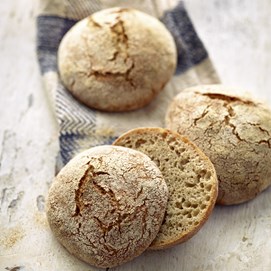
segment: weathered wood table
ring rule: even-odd
[[[69,255],[53,237],[46,221],[44,206],[49,185],[54,175],[55,159],[58,150],[57,127],[53,114],[48,104],[48,98],[42,86],[35,51],[35,18],[38,7],[37,1],[25,0],[0,1],[0,209],[0,270],[33,270],[37,271],[70,270],[96,270]],[[218,271],[227,270],[271,270],[271,187],[255,199],[245,204],[232,207],[216,207],[210,219],[195,237],[183,244],[168,250],[156,252],[147,252],[133,261],[113,270],[161,271],[166,270],[201,271],[214,270]],[[185,3],[200,36],[204,42],[223,82],[227,84],[246,88],[271,105],[271,15],[271,0],[248,1],[234,0],[191,0]]]

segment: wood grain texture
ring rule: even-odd
[[[44,204],[50,182],[54,174],[55,157],[58,149],[56,123],[42,86],[35,53],[35,16],[37,12],[37,1],[23,0],[9,0],[0,3],[0,130],[0,270],[70,270],[97,270],[73,257],[56,241],[48,227],[44,210]],[[187,242],[172,249],[156,252],[147,252],[133,261],[113,270],[120,271],[167,270],[174,271],[181,270],[186,271],[271,270],[271,189],[269,188],[254,200],[240,206],[228,207],[216,207],[211,217],[197,235]],[[271,56],[270,14],[271,4],[269,0],[250,1],[234,0],[193,0],[185,2],[199,34],[206,46],[223,82],[230,85],[248,88],[255,95],[271,104],[270,88]],[[164,5],[172,5],[173,0],[163,0]]]

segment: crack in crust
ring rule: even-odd
[[[83,203],[81,198],[83,197],[84,189],[88,182],[92,181],[93,186],[101,195],[105,195],[106,194],[110,195],[111,199],[113,198],[115,202],[117,202],[114,195],[113,190],[107,191],[95,181],[95,177],[97,176],[104,175],[109,175],[109,173],[102,171],[94,171],[94,166],[90,164],[90,162],[87,163],[88,168],[85,172],[81,179],[79,181],[77,190],[75,190],[75,202],[76,206],[75,211],[73,215],[73,217],[80,216],[82,216],[81,211],[83,207],[89,205],[85,203]]]
[[[89,16],[88,19],[88,23],[89,23],[93,26],[98,28],[102,28],[102,24],[101,26],[97,21],[94,20],[92,16]]]
[[[124,78],[127,82],[129,82],[132,87],[136,88],[136,86],[132,79],[130,78],[130,74],[131,72],[134,68],[134,63],[132,63],[130,67],[124,72],[115,72],[103,71],[91,70],[91,72],[87,74],[86,73],[87,77],[94,76],[98,79],[108,79],[113,78],[120,77]]]
[[[201,115],[202,116],[200,116],[196,118],[194,118],[193,123],[194,126],[196,126],[198,121],[202,119],[209,113],[208,109],[210,106],[209,104],[203,111]]]
[[[121,12],[123,12],[127,10],[125,9],[120,9],[119,11],[114,13],[118,13],[118,15],[116,18],[117,22],[110,28],[113,33],[115,34],[116,38],[116,42],[115,47],[116,45],[116,51],[113,56],[113,60],[116,60],[117,58],[120,54],[120,52],[124,53],[124,61],[126,64],[130,59],[132,62],[131,66],[127,69],[125,73],[121,73],[122,76],[124,76],[125,80],[130,83],[131,86],[135,88],[135,84],[130,76],[131,71],[134,69],[135,65],[134,61],[133,61],[129,55],[128,50],[129,52],[129,40],[128,36],[126,32],[125,25],[124,21],[121,18]],[[124,52],[121,48],[120,44],[124,44]]]
[[[81,210],[83,206],[83,203],[81,202],[81,198],[83,194],[83,188],[88,180],[88,178],[87,178],[90,172],[93,172],[94,168],[92,165],[91,166],[89,161],[86,165],[88,166],[88,168],[85,172],[84,174],[79,181],[77,190],[75,190],[75,202],[76,206],[75,211],[72,217],[81,216]]]
[[[230,105],[229,103],[231,102],[230,100],[230,102],[226,102],[222,105],[227,109],[228,113],[229,114],[224,117],[224,123],[227,125],[232,128],[232,132],[236,137],[239,141],[243,141],[247,143],[249,143],[249,142],[242,138],[241,137],[237,131],[236,132],[237,127],[230,121],[232,117],[233,117],[237,114],[234,111],[234,110]]]
[[[91,240],[87,234],[85,234],[83,230],[81,230],[82,223],[80,222],[78,223],[77,232],[77,236],[78,240],[88,247],[97,249],[98,247],[98,245],[97,245]],[[82,238],[79,237],[84,237]]]
[[[210,99],[214,99],[223,100],[227,102],[228,103],[235,102],[239,102],[248,105],[257,105],[252,101],[248,100],[233,96],[223,94],[219,93],[202,93],[196,92],[194,93],[209,97]]]
[[[147,207],[144,200],[142,205],[136,207],[132,215],[131,213],[130,215],[126,213],[122,214],[121,210],[117,210],[117,219],[114,223],[104,224],[99,217],[95,216],[93,218],[97,223],[99,228],[102,230],[102,237],[104,241],[104,243],[99,243],[104,246],[106,242],[106,238],[110,232],[114,227],[117,227],[119,233],[121,236],[121,224],[125,221],[126,223],[131,222],[137,217],[135,217],[138,213],[142,212],[142,230],[141,239],[145,233],[146,229],[146,225]],[[127,247],[131,245],[132,240],[129,240],[128,245]],[[117,254],[117,251],[114,251],[114,254]]]
[[[232,128],[232,132],[236,137],[239,141],[243,141],[247,143],[249,143],[249,142],[241,137],[237,131],[236,132],[237,128],[232,122],[231,124],[231,118],[235,117],[237,115],[236,114],[233,108],[230,104],[233,103],[241,103],[243,104],[255,106],[256,105],[254,102],[235,97],[219,94],[207,93],[203,93],[195,92],[195,93],[203,96],[207,96],[211,99],[216,99],[225,101],[222,106],[226,109],[228,113],[224,118],[224,119],[221,123],[221,124],[225,123],[228,126]],[[209,104],[205,108],[202,113],[199,117],[193,119],[193,125],[196,126],[198,121],[203,119],[209,112],[208,108],[209,108],[213,105]],[[262,141],[268,144],[270,142]],[[211,146],[211,139],[209,142]],[[258,127],[263,131],[260,126]],[[215,123],[212,123],[211,126]],[[222,128],[222,124],[220,127]],[[208,131],[206,130],[204,133]]]
[[[135,67],[135,63],[129,55],[128,50],[129,52],[129,40],[128,36],[126,32],[125,25],[124,21],[121,18],[121,13],[127,10],[125,9],[121,9],[113,12],[118,14],[116,18],[116,22],[109,26],[112,33],[115,37],[115,45],[116,51],[114,52],[112,57],[107,60],[111,62],[116,61],[119,57],[123,57],[124,62],[128,65],[128,61],[131,61],[131,65],[127,68],[125,72],[118,72],[98,70],[91,68],[90,72],[84,74],[88,77],[94,76],[98,79],[108,79],[118,77],[122,77],[126,81],[134,88],[136,88],[136,85],[133,80],[130,76],[130,74]],[[89,20],[93,25],[97,27],[102,28],[103,26],[97,23],[90,15]],[[88,56],[90,59],[90,64],[92,59],[92,58],[89,54]]]
[[[129,47],[128,46],[128,36],[125,29],[124,22],[121,18],[120,13],[116,18],[117,22],[110,27],[112,32],[116,35],[117,39],[117,44],[121,43],[125,45],[126,51]]]
[[[194,92],[203,96],[207,96],[211,99],[217,99],[225,101],[222,106],[227,109],[228,115],[225,116],[223,122],[227,125],[232,128],[232,132],[236,137],[239,141],[242,141],[248,144],[252,143],[248,141],[241,137],[237,131],[237,126],[232,123],[231,122],[231,118],[235,117],[237,115],[236,114],[233,108],[230,104],[232,103],[234,104],[239,103],[251,106],[257,106],[257,104],[252,101],[247,100],[232,96],[223,95],[223,94],[206,93],[202,93]],[[195,118],[193,122],[194,126],[196,126],[198,121],[205,117],[209,112],[207,109],[212,105],[208,105],[204,110],[201,116],[197,118]],[[247,124],[258,127],[260,131],[267,133],[268,137],[270,135],[269,131],[263,128],[258,124],[250,123],[251,122],[246,122]],[[263,144],[267,144],[270,149],[271,147],[271,138],[267,140],[254,141],[256,142],[254,143]]]
[[[261,140],[256,143],[260,144],[267,144],[268,148],[271,148],[271,138],[267,140]]]

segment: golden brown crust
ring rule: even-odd
[[[58,53],[58,66],[62,82],[73,95],[75,97],[88,106],[99,110],[117,112],[133,110],[144,106],[150,102],[163,88],[175,71],[176,63],[176,50],[174,41],[171,35],[162,23],[155,18],[134,9],[113,8],[100,11],[91,15],[78,23],[68,31],[61,42]]]
[[[165,218],[159,233],[149,249],[161,249],[168,248],[185,241],[192,237],[203,225],[211,214],[217,198],[218,187],[215,169],[207,156],[194,144],[186,138],[172,131],[161,128],[155,128],[144,127],[131,130],[120,136],[113,144],[132,148],[143,152],[149,156],[157,164],[161,171],[169,188],[169,199]],[[174,172],[175,174],[172,179],[170,172]],[[179,162],[182,166],[181,170],[178,168]],[[184,223],[179,228],[177,223]],[[176,231],[170,232],[171,226]],[[206,172],[200,177],[200,172]],[[190,177],[190,183],[185,184]],[[208,197],[207,202],[203,197]],[[191,178],[192,173],[196,174]],[[195,194],[197,198],[193,199]],[[202,206],[204,208],[199,211]]]
[[[112,267],[130,260],[142,253],[150,244],[157,234],[161,225],[166,207],[168,194],[168,189],[160,171],[152,161],[144,154],[130,149],[114,146],[99,146],[86,151],[77,156],[62,169],[54,181],[50,189],[47,206],[47,215],[50,226],[55,235],[68,251],[84,261],[99,267]]]
[[[216,169],[219,181],[219,192],[217,203],[225,205],[238,204],[252,199],[271,184],[271,169],[269,165],[271,162],[271,110],[261,103],[241,94],[243,90],[236,89],[219,85],[209,85],[205,86],[198,86],[187,89],[176,96],[169,108],[166,118],[167,127],[172,130],[176,131],[187,136],[199,146],[208,156],[214,164]]]

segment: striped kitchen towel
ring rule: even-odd
[[[98,145],[109,144],[123,132],[136,127],[157,126],[164,127],[164,118],[167,107],[172,98],[179,92],[186,87],[198,84],[218,83],[219,79],[208,56],[207,51],[196,33],[182,1],[148,0],[113,1],[103,0],[41,0],[41,11],[37,19],[37,54],[45,88],[49,95],[52,107],[55,112],[59,127],[59,137],[60,149],[58,163],[58,168],[64,165],[77,153],[87,148]],[[175,75],[153,102],[144,108],[132,112],[122,113],[106,113],[88,108],[79,102],[67,91],[60,81],[57,68],[57,52],[59,44],[64,34],[79,20],[98,10],[112,6],[133,7],[160,18],[172,34],[176,42],[178,53],[178,63]]]

